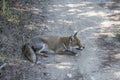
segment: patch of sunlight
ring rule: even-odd
[[[78,14],[80,16],[86,16],[84,15],[91,16],[99,16],[97,15],[101,16],[105,16],[107,15],[103,12],[90,11],[89,12]]]
[[[68,66],[58,65],[56,65],[57,68],[62,69],[70,69],[72,67]]]
[[[54,12],[54,10],[53,9],[49,9],[49,12]]]
[[[96,13],[101,16],[106,16],[106,14],[107,13],[103,12],[100,11]]]
[[[96,80],[95,77],[91,76],[91,80]]]
[[[62,22],[63,22],[63,19],[60,19],[57,21]]]
[[[101,27],[89,27],[82,30],[78,30],[81,32],[79,33],[85,32],[89,30],[91,30],[96,29]]]
[[[67,67],[67,69],[71,68],[71,63],[66,62],[62,62],[64,63],[61,63],[55,66],[58,68],[61,69],[66,69]]]
[[[64,14],[59,15],[62,17],[63,17],[67,16]]]
[[[71,15],[69,16],[76,15],[76,13],[74,12],[69,12],[71,13],[67,14],[68,16]]]
[[[56,8],[58,9],[54,9],[54,11],[59,11],[61,9]]]
[[[120,25],[120,22],[116,21],[111,21],[111,25],[112,24]],[[115,26],[114,25],[114,27],[115,27]],[[116,27],[117,27],[117,26],[116,25]]]
[[[100,24],[104,27],[110,27],[112,25],[111,21],[104,21]]]
[[[67,62],[62,62],[64,63],[56,64],[48,64],[46,65],[50,66],[60,69],[70,69],[71,67],[71,63]]]
[[[64,63],[60,63],[60,65],[71,65],[71,63],[67,62],[62,62]]]
[[[35,7],[31,8],[32,10],[39,11],[39,9]]]
[[[81,12],[81,10],[77,9],[69,9],[68,12]]]
[[[116,13],[120,13],[120,11],[119,10],[115,10],[112,12]]]
[[[54,23],[56,21],[52,20],[48,20],[47,22],[50,23]]]
[[[30,30],[31,30],[38,28],[32,25],[25,25],[24,27]]]
[[[57,5],[53,5],[53,7],[58,7],[56,8],[60,7],[58,8],[63,7],[65,7],[63,5],[59,4]]]
[[[49,12],[60,11],[60,9],[56,8],[52,9],[49,9]]]
[[[78,30],[80,34],[81,33],[86,32],[91,30],[98,29],[102,30],[102,28],[110,27],[108,26],[99,26],[97,27],[89,27],[81,30],[81,29]],[[106,33],[107,34],[111,35],[109,36],[115,36],[111,33]],[[97,34],[93,34],[96,36],[97,36]],[[102,31],[101,30],[101,32],[102,32]],[[104,34],[105,34],[105,33],[104,33]]]
[[[119,78],[120,78],[120,72],[115,72],[114,75]]]
[[[85,6],[85,4],[68,4],[65,6],[70,7],[74,8],[73,7]]]
[[[93,7],[88,7],[89,9],[93,9]]]
[[[120,59],[120,54],[116,54],[114,55],[111,56],[116,59]]]
[[[64,20],[65,23],[72,24],[74,22],[72,21]]]
[[[35,7],[31,8],[31,10],[32,10],[34,14],[39,14],[40,12],[44,12],[42,10]]]
[[[110,32],[106,33],[100,33],[99,36],[101,37],[105,37],[103,38],[108,37],[114,37],[116,36],[112,33],[108,33]]]
[[[75,22],[71,21],[65,20],[60,19],[57,21],[62,22],[69,24],[73,24]]]
[[[36,11],[32,12],[35,14],[39,14],[40,13]]]
[[[94,61],[98,59],[97,57],[93,57],[89,59],[92,61]],[[98,49],[93,49],[96,50]]]

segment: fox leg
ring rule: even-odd
[[[68,53],[76,54],[75,51],[74,53],[71,46],[66,46],[64,43],[63,46],[65,50],[65,52],[70,52]]]
[[[72,51],[72,47],[68,46],[66,46],[63,42],[63,47],[65,51],[70,51],[68,52]]]
[[[57,54],[65,54],[76,55],[76,53],[72,51],[73,50],[69,47],[64,46],[62,47],[57,50],[56,51]],[[66,48],[65,49],[65,47],[66,47]]]
[[[44,53],[37,51],[36,54],[44,57],[48,57],[49,56],[45,53]]]
[[[41,49],[37,50],[36,53],[36,54],[44,57],[48,57],[49,56],[45,53],[47,52],[46,49],[47,51],[46,46],[47,45],[43,44]]]
[[[38,54],[42,56],[47,57],[48,55],[46,54],[50,54],[48,53],[52,54],[56,53],[52,50],[50,50],[46,44],[43,44],[41,49],[35,52]]]
[[[59,54],[65,54],[66,50],[67,50],[66,46],[64,46],[56,50],[56,53]]]

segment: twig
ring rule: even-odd
[[[6,63],[5,63],[0,66],[0,70],[8,64]]]

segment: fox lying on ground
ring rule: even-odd
[[[65,37],[55,36],[50,36],[44,35],[38,36],[34,38],[29,41],[23,46],[22,50],[24,54],[30,61],[35,62],[36,62],[36,54],[38,54],[46,56],[46,54],[44,53],[56,54],[54,53],[59,54],[66,54],[66,52],[72,53],[73,54],[77,54],[74,52],[73,51],[74,48],[78,50],[81,50],[85,48],[81,43],[78,37],[77,36],[78,32],[77,32],[72,36]],[[33,57],[34,55],[34,61],[33,59],[32,55]]]

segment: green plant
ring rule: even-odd
[[[0,4],[2,4],[2,6],[0,7],[2,7],[1,11],[0,16],[2,16],[2,19],[5,21],[19,24],[21,22],[30,22],[30,20],[29,15],[20,10],[15,7],[10,6],[10,4],[11,0],[0,0]],[[14,1],[16,2],[17,0]]]
[[[29,15],[28,15],[23,12],[17,10],[13,8],[8,8],[5,10],[5,14],[1,15],[5,17],[6,21],[15,23],[24,22],[29,20]]]
[[[120,41],[120,28],[116,30],[115,29],[114,33],[117,39]]]
[[[7,6],[5,0],[2,0],[2,11],[4,15],[6,12]]]

